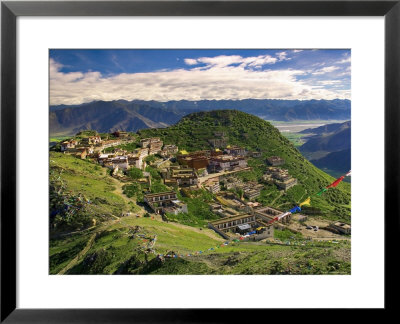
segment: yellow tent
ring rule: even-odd
[[[181,149],[180,154],[185,155],[189,153],[185,150],[182,150]]]

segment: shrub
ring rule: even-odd
[[[133,180],[139,179],[143,177],[143,173],[142,170],[141,170],[137,168],[134,167],[132,168],[127,171],[127,174],[130,178],[135,179]]]

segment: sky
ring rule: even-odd
[[[60,49],[53,49],[49,51],[50,105],[75,105],[100,100],[108,101],[117,100],[154,100],[158,101],[183,100],[199,100],[284,99],[288,100],[331,99],[350,99],[351,79],[351,51],[343,49],[326,50],[294,49],[247,49],[235,50],[219,49],[161,50],[157,49],[147,50],[110,49],[104,50],[92,49],[88,50]]]

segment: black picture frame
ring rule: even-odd
[[[82,2],[70,1],[5,1],[1,3],[1,236],[1,322],[10,323],[72,323],[185,322],[218,322],[246,320],[247,314],[240,310],[217,310],[212,313],[203,310],[137,309],[16,309],[17,294],[16,289],[16,160],[16,134],[17,129],[16,120],[16,19],[20,16],[385,16],[385,185],[385,310],[394,309],[395,299],[389,297],[398,283],[397,277],[394,273],[393,260],[388,251],[391,239],[399,234],[399,222],[397,206],[399,205],[399,165],[400,147],[399,143],[400,105],[400,0],[390,1],[318,1],[123,1]],[[251,310],[257,316],[262,316],[263,310]]]

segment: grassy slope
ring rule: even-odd
[[[230,273],[235,274],[258,273],[262,274],[283,273],[350,273],[350,244],[345,242],[339,244],[323,243],[323,247],[279,246],[271,246],[263,244],[244,243],[219,249],[189,258],[167,259],[161,264],[156,262],[154,255],[149,255],[146,263],[142,247],[146,244],[141,237],[130,238],[133,226],[140,226],[140,232],[150,237],[158,236],[155,248],[157,253],[165,253],[169,251],[185,254],[218,246],[222,240],[219,236],[207,229],[190,228],[176,223],[166,223],[148,218],[124,217],[121,221],[116,218],[124,211],[137,211],[139,207],[115,188],[118,184],[108,175],[106,170],[88,161],[84,161],[61,153],[50,152],[50,171],[59,173],[68,189],[75,193],[83,193],[85,197],[92,201],[91,209],[98,222],[94,228],[64,238],[53,238],[50,242],[50,273],[55,274],[65,268],[84,248],[93,234],[97,233],[96,238],[86,254],[72,267],[65,273],[70,274],[76,273],[109,274],[117,272],[126,273],[170,274],[195,274],[199,273],[215,274]],[[223,130],[227,132],[231,144],[243,145],[251,149],[260,148],[264,150],[263,159],[253,159],[249,161],[255,170],[241,176],[260,178],[265,167],[263,160],[266,156],[279,155],[287,160],[285,167],[303,183],[289,190],[285,196],[281,196],[278,190],[273,186],[267,186],[259,200],[284,208],[306,197],[308,193],[316,190],[333,179],[306,161],[293,146],[266,122],[260,123],[258,118],[243,113],[233,112],[222,118],[207,118],[184,119],[182,123],[167,129],[142,131],[141,136],[161,136],[167,144],[177,142],[180,147],[192,150],[208,147],[206,140],[213,137],[213,130]],[[328,198],[335,198],[335,194],[349,196],[350,184],[341,184],[339,189],[334,189],[322,199],[313,199],[313,205],[325,206],[332,211],[333,208],[351,206],[343,203],[331,203]],[[198,225],[202,224],[204,220],[198,219]],[[323,217],[335,217],[332,213]],[[194,210],[197,203],[193,203]]]
[[[124,273],[169,274],[245,274],[308,273],[312,274],[321,273],[350,273],[350,245],[346,241],[338,244],[326,243],[319,243],[319,247],[301,246],[291,246],[255,244],[243,242],[230,246],[217,248],[223,240],[210,231],[198,232],[191,228],[179,227],[174,224],[169,224],[148,218],[139,218],[127,217],[122,220],[101,231],[84,259],[66,273],[68,274],[113,274],[127,264]],[[186,254],[201,250],[204,254],[176,259],[166,259],[164,263],[151,266],[155,259],[155,255],[149,255],[147,264],[144,255],[138,247],[144,247],[145,243],[141,237],[130,238],[130,231],[135,226],[140,226],[140,233],[148,237],[158,236],[154,249],[159,253],[165,254],[170,251],[180,254]],[[91,235],[86,234],[61,241],[53,241],[50,251],[50,261],[52,265],[64,256],[70,255],[70,260],[86,242]],[[58,273],[69,261],[65,261],[51,269],[51,273]],[[211,247],[215,247],[214,253],[206,250]]]
[[[50,152],[50,168],[56,175],[60,175],[69,191],[75,194],[81,193],[92,202],[92,211],[94,217],[110,218],[113,215],[119,216],[122,212],[134,210],[134,205],[130,204],[128,199],[118,194],[116,191],[115,181],[108,175],[108,169],[103,168],[87,160],[81,160],[72,156],[56,152]]]

